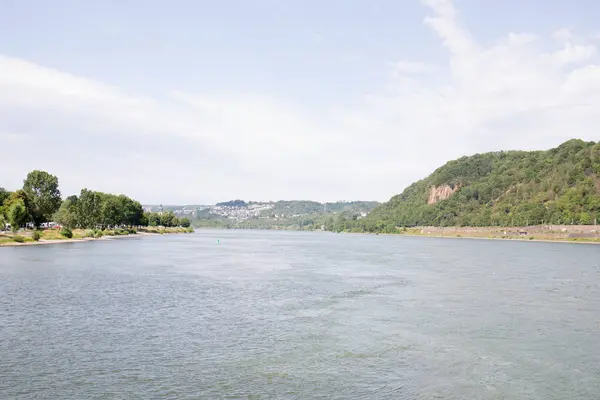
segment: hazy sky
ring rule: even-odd
[[[0,0],[0,186],[15,190],[29,170],[42,169],[58,175],[63,195],[78,193],[81,187],[129,195],[145,203],[209,203],[235,198],[246,199],[385,200],[450,159],[477,152],[506,149],[546,149],[573,137],[596,141],[600,139],[600,22],[600,3],[594,0],[222,0],[103,0]]]

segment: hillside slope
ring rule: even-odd
[[[600,221],[600,143],[588,142],[572,139],[549,151],[506,151],[480,154],[451,161],[436,170],[428,177],[412,184],[403,191],[372,211],[366,218],[348,223],[338,223],[338,229],[372,232],[394,231],[396,226],[515,226],[542,224],[593,224],[596,218]]]

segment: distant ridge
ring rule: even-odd
[[[412,184],[402,192],[376,208],[366,218],[356,221],[337,221],[335,230],[350,230],[362,232],[394,232],[399,227],[430,226],[517,226],[543,224],[593,224],[600,221],[600,143],[572,139],[551,150],[543,151],[504,151],[479,154],[451,161],[436,170],[428,177]]]

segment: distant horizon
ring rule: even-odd
[[[242,196],[233,196],[226,200],[220,199],[209,202],[200,202],[196,201],[188,202],[171,202],[167,203],[155,202],[145,202],[126,192],[118,192],[107,189],[107,193],[122,194],[132,197],[145,206],[157,206],[161,204],[164,206],[182,206],[193,205],[210,206],[218,203],[236,200],[242,200],[248,202],[266,203],[282,201],[311,201],[323,204],[346,202],[371,202],[384,203],[390,200],[391,198],[400,194],[409,186],[418,181],[426,178],[436,170],[449,162],[465,157],[470,157],[479,154],[484,154],[480,152],[458,157],[454,159],[441,161],[440,164],[431,169],[425,176],[419,177],[414,181],[409,183],[400,190],[397,191],[388,198],[381,200],[366,200],[361,198],[350,200],[321,200],[306,198],[280,198],[276,200],[243,200]],[[492,153],[518,151],[546,151],[557,147],[567,142],[575,140],[580,140],[586,142],[600,143],[600,140],[586,140],[574,137],[566,140],[553,147],[546,149],[538,149],[528,150],[512,149],[494,150],[486,153]],[[64,199],[72,195],[79,195],[80,190],[84,188],[91,190],[99,190],[93,187],[87,187],[83,186],[78,192],[66,194],[61,188],[61,196]],[[0,187],[10,191],[19,190],[20,186],[16,188],[4,187],[0,181]],[[61,187],[61,177],[58,175],[59,187]],[[25,177],[30,171],[28,171],[22,175]],[[52,171],[42,170],[52,174]]]

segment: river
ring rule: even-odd
[[[0,399],[519,399],[600,399],[600,246],[592,245],[291,232],[203,230],[191,235],[171,235],[55,245],[0,248]]]

